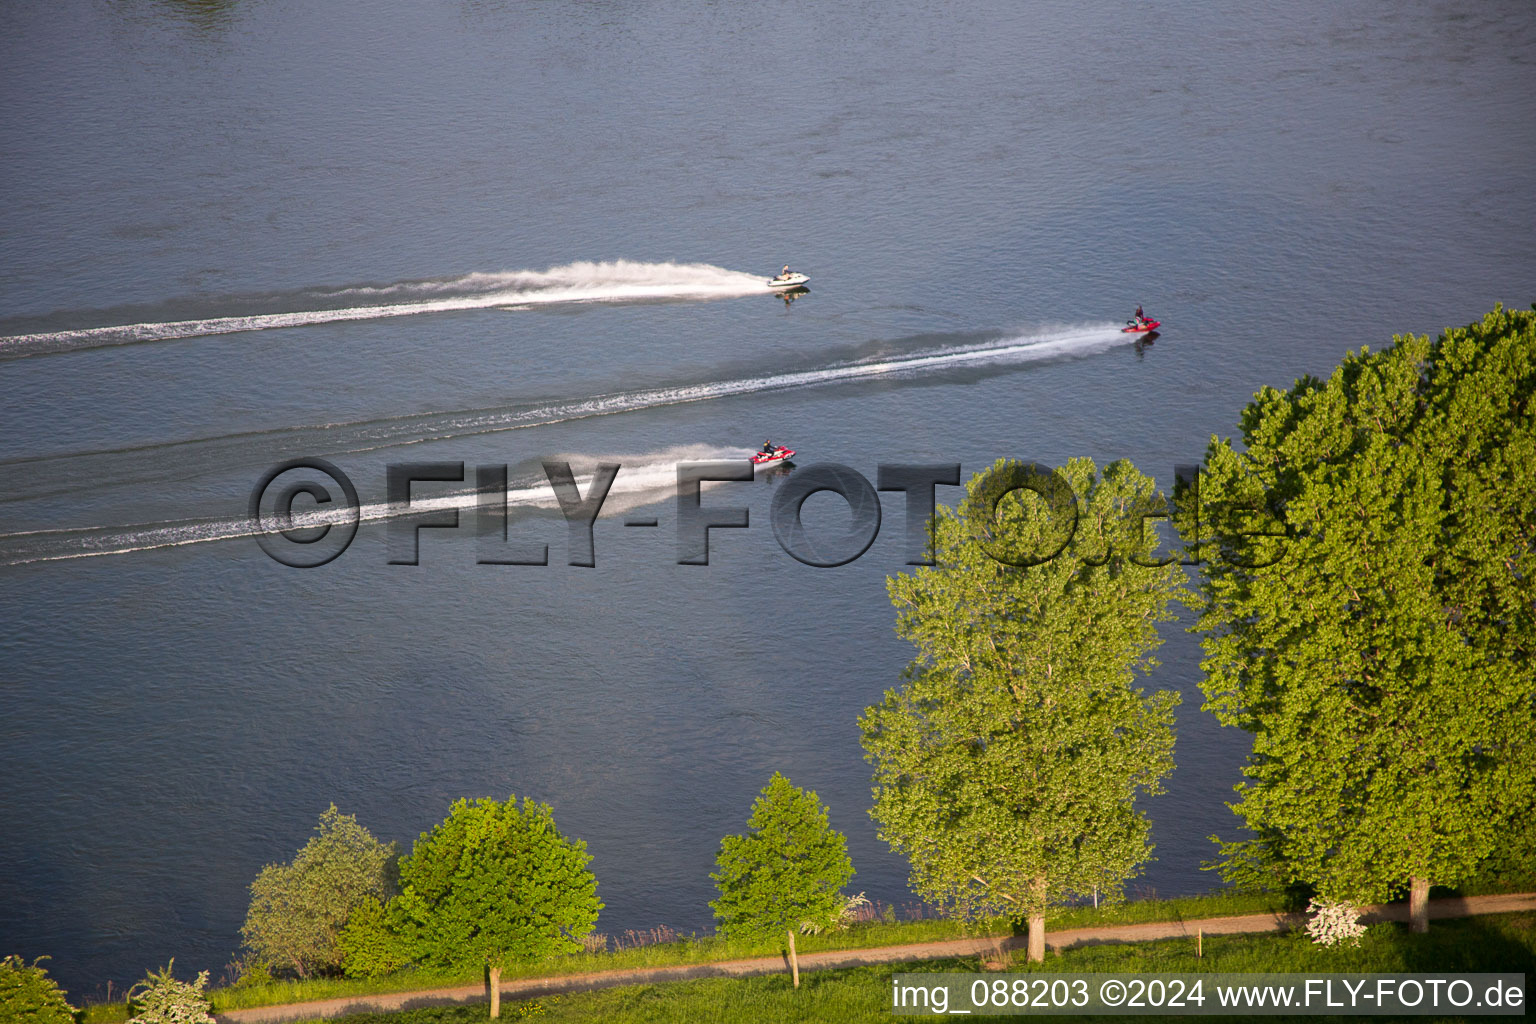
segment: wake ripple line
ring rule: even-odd
[[[120,554],[256,536],[279,531],[247,516],[235,518],[142,523],[113,527],[91,527],[28,531],[0,536],[0,565],[18,565]],[[611,455],[597,458],[563,455],[555,459],[589,464],[601,461],[618,462],[623,468],[604,501],[604,514],[610,515],[669,497],[676,480],[677,462],[749,457],[750,451],[703,445],[685,445],[649,455]],[[354,514],[359,523],[380,521],[437,510],[455,509],[468,516],[477,515],[478,492],[460,489],[432,497],[415,497],[404,510],[383,502],[361,503],[356,509],[334,508],[295,509],[286,530],[345,525]],[[508,511],[559,508],[552,486],[543,477],[529,477],[510,485],[505,495]],[[574,478],[580,491],[586,493],[594,478],[589,474],[579,474]]]
[[[382,287],[362,286],[330,292],[333,297],[451,293],[433,298],[322,309],[116,325],[0,337],[0,358],[17,358],[104,347],[329,323],[503,307],[520,308],[552,303],[609,302],[727,298],[769,292],[765,277],[705,264],[616,262],[576,263],[548,270],[472,274],[440,284],[402,284]]]
[[[919,352],[887,358],[844,363],[816,369],[618,393],[575,400],[510,408],[422,414],[392,419],[289,428],[154,444],[131,448],[0,460],[0,503],[68,494],[79,488],[180,480],[298,457],[337,456],[471,436],[552,425],[573,420],[661,408],[666,406],[888,376],[901,376],[970,365],[1011,364],[1087,354],[1123,343],[1125,338],[1115,327],[1095,326]]]
[[[1022,363],[1061,356],[1084,355],[1123,343],[1125,338],[1114,326],[1094,326],[835,365],[816,369],[618,393],[575,400],[510,408],[422,414],[392,419],[289,428],[145,445],[140,447],[0,460],[0,503],[65,494],[83,486],[97,487],[188,478],[286,458],[352,454],[469,436],[552,425],[573,420],[654,409],[672,405],[887,376],[900,376],[969,365]]]

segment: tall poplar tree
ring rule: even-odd
[[[1536,679],[1533,675],[1536,530],[1536,314],[1498,309],[1482,321],[1438,338],[1400,337],[1384,352],[1349,354],[1327,382],[1307,377],[1285,393],[1265,387],[1241,416],[1242,446],[1212,438],[1201,483],[1202,521],[1213,535],[1202,571],[1206,708],[1255,736],[1236,810],[1255,835],[1223,844],[1225,874],[1315,886],[1324,897],[1359,904],[1410,889],[1413,929],[1427,929],[1427,888],[1464,880],[1528,812],[1536,795]]]
[[[1145,521],[1165,510],[1154,483],[1127,461],[1112,463],[1099,475],[1091,459],[1077,459],[1051,473],[1003,460],[972,480],[959,509],[939,508],[932,525],[935,565],[891,578],[887,586],[897,610],[896,631],[919,649],[903,681],[860,719],[866,756],[874,767],[874,816],[883,838],[911,860],[911,884],[924,898],[964,917],[1004,916],[1028,921],[1030,959],[1044,955],[1044,912],[1048,907],[1096,892],[1112,900],[1151,854],[1147,819],[1133,807],[1137,791],[1156,794],[1172,766],[1174,692],[1143,696],[1135,676],[1153,667],[1158,622],[1171,618],[1167,605],[1183,582],[1177,564],[1155,564],[1156,533]]]

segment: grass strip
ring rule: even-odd
[[[1301,933],[1206,937],[1199,958],[1191,938],[1084,947],[1050,954],[1041,966],[1015,961],[1009,970],[1020,973],[1450,973],[1496,971],[1536,973],[1536,913],[1523,912],[1435,922],[1428,934],[1414,935],[1395,922],[1370,926],[1358,946],[1318,947]],[[600,1020],[617,1024],[820,1022],[832,1020],[854,1024],[890,1024],[891,978],[898,973],[978,971],[979,961],[969,958],[818,971],[803,975],[799,991],[782,975],[638,985],[503,1003],[503,1020],[537,1019],[541,1024]],[[487,1019],[484,1004],[353,1015],[324,1024],[477,1024]],[[1163,1020],[1169,1017],[1077,1017],[1073,1020]],[[1342,1018],[1308,1017],[1266,1017],[1314,1022]],[[1250,1018],[1211,1016],[1207,1020],[1245,1020]]]
[[[624,969],[695,965],[781,955],[786,947],[782,937],[747,942],[712,935],[597,953],[578,954],[548,961],[511,965],[503,971],[503,981],[525,978],[554,978]],[[380,978],[331,978],[285,979],[258,985],[215,988],[208,992],[214,1012],[340,998],[483,985],[483,972],[411,969]],[[1102,907],[1064,908],[1047,917],[1048,930],[1273,912],[1284,909],[1279,897],[1223,893],[1168,900],[1148,899]],[[902,922],[872,921],[858,924],[842,932],[797,936],[797,951],[803,955],[817,952],[902,945],[1008,933],[1011,926],[1004,920],[968,923],[936,918]],[[81,1024],[117,1024],[129,1018],[123,1002],[88,1004]]]

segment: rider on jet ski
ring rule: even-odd
[[[771,442],[771,440],[765,440],[762,448],[761,453],[766,455],[771,454],[777,450],[775,446]]]

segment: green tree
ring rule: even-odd
[[[392,892],[391,867],[396,855],[395,845],[380,843],[350,815],[342,815],[333,803],[320,817],[315,834],[290,863],[265,866],[251,886],[252,899],[242,933],[247,947],[259,964],[290,970],[302,977],[339,968],[342,960],[335,940],[355,907],[369,899],[385,899]]]
[[[1427,929],[1427,888],[1464,879],[1512,831],[1536,792],[1536,705],[1532,695],[1536,561],[1536,314],[1496,310],[1480,323],[1430,339],[1400,336],[1387,351],[1350,353],[1326,382],[1306,376],[1286,393],[1265,387],[1241,415],[1242,446],[1213,437],[1201,481],[1202,517],[1216,527],[1202,571],[1205,707],[1255,737],[1235,809],[1254,835],[1221,846],[1228,878],[1261,877],[1274,886],[1309,885],[1326,899],[1359,904],[1410,890],[1414,930]]]
[[[203,994],[209,978],[208,971],[202,971],[192,983],[182,982],[174,978],[172,971],[174,964],[174,959],[159,972],[149,972],[145,979],[129,991],[129,1000],[133,1010],[132,1021],[138,1024],[216,1024],[210,1013],[209,999]]]
[[[0,1020],[17,1024],[74,1024],[74,1010],[68,1004],[64,993],[57,984],[36,961],[29,965],[18,956],[10,955],[0,961]]]
[[[1100,476],[1091,459],[1075,459],[1053,474],[1004,459],[971,481],[959,509],[939,508],[931,526],[935,564],[888,580],[899,632],[919,649],[898,688],[860,719],[867,759],[874,765],[874,816],[883,838],[911,860],[911,885],[926,899],[966,918],[1001,916],[1028,921],[1030,958],[1043,958],[1045,908],[1096,892],[1113,900],[1150,854],[1147,820],[1132,805],[1138,791],[1156,794],[1172,765],[1174,692],[1145,696],[1134,685],[1136,673],[1153,668],[1158,622],[1172,618],[1167,606],[1182,585],[1181,569],[1154,556],[1155,533],[1143,524],[1165,510],[1153,481],[1124,461],[1109,464]]]
[[[749,820],[750,834],[723,837],[717,859],[717,872],[711,874],[721,895],[712,903],[722,935],[753,936],[774,934],[809,922],[816,928],[830,927],[845,903],[839,891],[855,874],[843,835],[830,827],[828,812],[814,792],[803,791],[777,771],[755,800]]]
[[[499,1015],[499,971],[512,961],[537,959],[582,950],[582,939],[593,929],[601,907],[584,840],[566,840],[556,827],[550,806],[525,798],[520,810],[514,795],[504,803],[489,799],[455,801],[447,819],[420,837],[400,866],[401,893],[390,906],[398,929],[419,961],[444,966],[485,965],[490,975],[492,1018]]]

